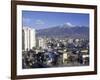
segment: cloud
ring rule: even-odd
[[[68,22],[64,24],[70,27],[74,27],[74,25],[72,23]]]
[[[23,18],[23,22],[30,22],[30,19],[28,18]]]
[[[36,20],[36,24],[39,25],[43,25],[45,23],[41,20]]]
[[[29,26],[29,25],[31,21],[31,19],[29,18],[22,18],[23,24],[25,26]]]

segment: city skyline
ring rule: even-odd
[[[89,55],[89,14],[75,13],[71,13],[53,12],[45,12],[23,11],[22,14],[22,35],[22,67],[23,69],[38,68],[44,68],[57,67],[61,67],[80,66],[88,66],[90,62],[88,61],[90,60]],[[82,27],[83,26],[85,27]]]
[[[38,29],[42,29],[54,27],[56,26],[65,24],[71,27],[76,26],[84,26],[89,27],[89,14],[77,13],[70,13],[56,12],[48,12],[34,11],[22,11],[22,23],[24,27],[26,26],[31,28]]]

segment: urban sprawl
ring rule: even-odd
[[[88,66],[89,64],[89,39],[75,38],[66,38],[68,37],[64,38],[50,37],[43,36],[45,37],[37,36],[36,37],[36,33],[35,29],[27,28],[28,27],[23,27],[22,34],[22,67],[23,69],[34,68],[43,68],[58,67],[62,67],[79,66]]]

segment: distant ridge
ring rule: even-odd
[[[40,37],[46,37],[44,36],[49,37],[55,37],[60,38],[58,37],[67,38],[65,37],[72,38],[83,38],[88,39],[89,37],[89,27],[83,26],[72,26],[64,24],[64,25],[57,26],[49,28],[44,29],[40,29],[36,31],[36,35]]]

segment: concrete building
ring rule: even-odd
[[[46,47],[46,39],[39,37],[38,36],[37,43],[38,45],[37,46],[42,48],[45,49]]]
[[[68,43],[73,43],[73,40],[75,39],[70,39],[72,38],[68,39]]]
[[[66,64],[69,62],[68,59],[68,58],[71,54],[70,50],[69,52],[65,50],[64,49],[63,56],[63,64],[67,63]]]
[[[36,46],[36,40],[35,29],[34,29],[27,27],[23,27],[22,30],[22,50],[29,50]]]
[[[83,60],[83,64],[89,64],[89,53],[87,49],[83,50],[81,50]]]

